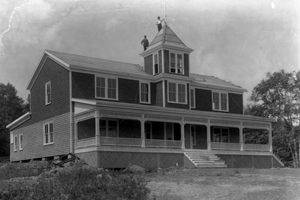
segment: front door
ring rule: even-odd
[[[196,134],[195,125],[191,125],[190,128],[190,146],[192,150],[194,145],[195,147],[196,145]]]

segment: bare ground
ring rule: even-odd
[[[158,200],[197,200],[201,199],[234,200],[259,200],[263,199],[270,200],[300,200],[300,169],[269,169],[265,170],[253,169],[171,169],[171,170],[153,174],[149,174],[146,178],[150,181],[147,186],[151,191],[151,196]]]

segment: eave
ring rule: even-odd
[[[254,116],[240,114],[236,114],[221,112],[214,112],[194,110],[185,109],[180,109],[164,107],[155,106],[147,105],[134,104],[118,102],[110,101],[94,100],[72,99],[72,101],[80,103],[84,103],[85,102],[90,105],[95,105],[95,110],[97,106],[98,107],[109,108],[118,110],[127,109],[133,112],[141,113],[151,113],[155,112],[163,115],[178,116],[187,117],[204,118],[208,119],[231,120],[235,120],[245,122],[268,123],[275,122],[276,120],[272,118],[266,118]]]
[[[28,112],[27,113],[23,115],[6,126],[6,128],[8,128],[12,130],[13,129],[22,124],[31,118],[31,114],[32,113]]]

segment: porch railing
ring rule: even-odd
[[[211,149],[213,149],[220,150],[218,149],[227,150],[240,150],[241,148],[241,144],[239,143],[223,143],[215,142],[211,142]]]
[[[181,148],[182,142],[179,140],[164,140],[150,139],[146,139],[145,141],[145,145],[146,147],[150,147],[167,148]]]
[[[244,144],[244,150],[247,151],[270,151],[270,145],[268,144]]]
[[[107,145],[124,146],[137,146],[141,147],[141,139],[139,138],[129,138],[113,137],[100,137],[100,145]]]
[[[76,148],[81,147],[83,147],[94,146],[96,143],[95,137],[90,137],[92,138],[88,138],[77,140],[76,141],[76,145],[75,143]]]

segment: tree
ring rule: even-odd
[[[278,72],[271,73],[267,73],[267,78],[263,80],[253,89],[250,100],[252,101],[252,104],[248,105],[247,112],[253,115],[258,116],[271,117],[277,119],[277,123],[273,124],[273,136],[274,144],[278,143],[283,145],[286,144],[288,149],[289,149],[294,163],[294,167],[299,167],[298,145],[299,141],[299,133],[298,128],[300,120],[300,70],[298,73],[294,72],[286,72],[282,70]]]
[[[29,107],[28,102],[26,105],[24,102],[21,98],[17,96],[17,91],[13,85],[9,83],[6,85],[2,83],[0,83],[0,156],[7,156],[9,155],[10,147],[10,140],[9,131],[6,127],[7,125],[13,121],[21,116],[26,110],[27,109],[24,109]]]

